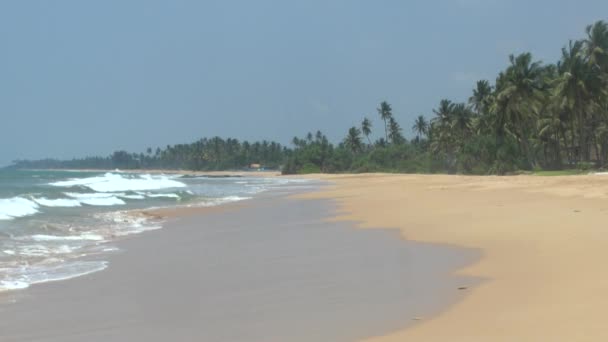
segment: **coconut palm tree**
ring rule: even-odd
[[[368,118],[364,118],[361,124],[361,132],[364,134],[368,141],[369,145],[371,145],[371,140],[370,140],[369,136],[371,133],[372,124],[370,120]]]
[[[389,119],[389,133],[388,137],[390,138],[391,143],[396,144],[400,144],[404,142],[405,140],[401,132],[402,130],[400,126],[396,120],[391,116]]]
[[[491,100],[492,92],[492,87],[487,80],[481,80],[477,82],[476,87],[473,91],[473,95],[469,99],[469,103],[473,108],[478,115],[486,114],[489,109]]]
[[[350,149],[353,154],[355,154],[361,151],[362,149],[361,131],[356,127],[355,128],[354,126],[350,128],[346,137],[344,140],[344,145],[349,149]]]
[[[452,129],[454,129],[463,135],[468,135],[471,128],[471,122],[473,115],[470,109],[463,103],[459,103],[454,106],[453,111],[453,115],[451,125]]]
[[[515,136],[520,143],[520,147],[530,166],[536,166],[536,159],[530,148],[530,135],[533,128],[532,124],[539,108],[543,102],[544,98],[547,94],[543,77],[543,71],[541,63],[532,61],[532,55],[529,53],[523,53],[517,56],[511,55],[509,57],[510,65],[505,72],[500,72],[496,85],[497,89],[496,102],[497,120],[501,127]]]
[[[452,115],[455,104],[450,101],[451,100],[443,99],[440,102],[439,108],[433,111],[436,116],[432,121],[436,121],[440,126],[444,126],[449,127],[452,119]]]
[[[583,41],[585,46],[586,53],[588,57],[589,62],[603,72],[608,72],[608,23],[600,20],[586,28],[587,38]]]
[[[589,157],[588,149],[587,132],[588,117],[587,112],[590,108],[591,93],[589,89],[589,83],[593,73],[591,65],[585,61],[582,54],[584,43],[580,41],[570,41],[568,47],[562,48],[562,58],[558,65],[560,74],[556,81],[555,88],[555,97],[558,102],[559,108],[565,110],[572,115],[571,123],[573,136],[575,134],[574,127],[575,121],[578,126],[578,134],[579,160],[583,160],[588,161]]]
[[[436,152],[443,151],[448,152],[453,144],[452,143],[452,121],[455,104],[446,99],[441,99],[438,109],[434,109],[433,112],[436,116],[431,121],[429,128],[429,133],[432,148]]]
[[[416,133],[418,142],[420,140],[421,136],[423,136],[427,134],[428,127],[428,123],[423,115],[419,115],[416,119],[413,126],[412,127],[412,131]]]
[[[385,130],[385,140],[387,141],[389,140],[388,129],[388,121],[392,116],[392,109],[390,105],[386,101],[382,101],[384,102],[381,102],[380,106],[377,110],[381,118],[384,122]]]

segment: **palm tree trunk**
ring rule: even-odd
[[[537,166],[537,165],[530,150],[529,143],[527,135],[524,133],[521,140],[522,145],[524,154],[526,157],[528,164],[529,167],[533,168]]]
[[[562,165],[561,150],[560,141],[559,132],[560,131],[556,130],[554,139],[555,139],[555,167],[561,169]]]
[[[580,147],[581,161],[589,162],[588,144],[585,127],[585,114],[580,105],[581,102],[578,95],[575,103],[575,107],[577,110],[577,115],[579,123],[579,135],[580,133],[579,140]]]
[[[388,131],[386,119],[382,119],[384,120],[385,134],[385,138],[387,144],[388,142]]]

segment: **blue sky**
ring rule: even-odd
[[[380,127],[375,109],[381,100],[389,101],[408,135],[415,115],[429,116],[441,98],[466,101],[476,80],[484,78],[493,81],[497,72],[506,66],[508,54],[530,50],[537,59],[554,63],[568,39],[583,38],[585,26],[599,19],[608,19],[608,1],[527,1],[511,0],[379,1],[331,0],[287,1],[153,1],[84,1],[0,1],[0,166],[16,158],[71,157],[89,155],[106,155],[117,149],[137,151],[216,135],[244,139],[272,139],[288,144],[293,136],[320,129],[336,142],[366,115]]]

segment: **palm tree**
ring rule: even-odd
[[[442,99],[438,109],[433,111],[436,116],[432,121],[437,121],[439,125],[446,126],[450,126],[451,118],[455,104],[450,101],[446,99]]]
[[[386,101],[382,101],[384,102],[381,102],[380,106],[377,110],[381,118],[384,122],[385,130],[385,140],[387,141],[389,140],[388,129],[388,125],[387,121],[392,117],[392,109],[390,105]]]
[[[455,104],[446,99],[441,99],[438,109],[434,109],[433,112],[436,116],[431,121],[429,128],[429,133],[433,132],[431,145],[433,151],[436,152],[442,151],[447,152],[451,149],[452,143],[452,120]]]
[[[589,157],[588,151],[587,132],[587,120],[586,109],[588,108],[591,94],[588,88],[590,79],[592,74],[590,65],[584,60],[581,53],[583,48],[583,42],[579,41],[574,42],[570,41],[568,47],[562,48],[562,60],[558,63],[558,67],[560,74],[556,81],[555,96],[558,101],[559,108],[566,110],[573,116],[572,121],[572,133],[574,136],[574,122],[576,121],[578,125],[579,151],[579,160],[583,160],[587,161]]]
[[[388,137],[390,138],[391,143],[396,144],[400,144],[404,142],[405,140],[401,132],[402,130],[400,126],[396,120],[391,116],[389,119],[389,133]]]
[[[538,132],[538,138],[542,144],[544,156],[546,161],[550,160],[548,150],[553,150],[552,162],[550,164],[556,167],[561,167],[562,161],[560,145],[560,138],[566,128],[565,123],[560,116],[558,110],[549,110],[543,111],[542,116],[537,120]]]
[[[596,155],[601,162],[606,159],[602,156],[608,156],[604,151],[600,154],[598,145],[598,138],[602,139],[606,139],[605,130],[606,126],[605,122],[608,115],[608,23],[601,21],[597,21],[593,25],[589,25],[586,29],[587,37],[583,42],[585,48],[584,55],[591,67],[592,73],[587,86],[588,90],[591,94],[591,101],[594,108],[590,112],[590,123],[591,137],[596,146]],[[600,146],[608,147],[608,141],[599,141]]]
[[[309,144],[310,143],[313,141],[313,135],[310,131],[309,134],[308,132],[306,136],[306,140]]]
[[[347,136],[344,140],[344,145],[351,150],[351,151],[354,155],[362,150],[361,131],[356,127],[351,127],[348,132]]]
[[[371,145],[371,140],[370,140],[369,136],[371,133],[372,124],[370,120],[368,118],[364,118],[361,124],[361,131],[366,137],[368,141],[369,145]]]
[[[459,103],[454,106],[453,111],[453,116],[451,124],[451,128],[460,135],[461,143],[462,145],[470,133],[471,127],[471,123],[473,115],[470,109],[463,103]]]
[[[487,80],[481,80],[477,82],[476,87],[473,91],[473,95],[469,99],[469,103],[473,108],[478,115],[487,114],[490,104],[490,98],[492,94],[492,87]]]
[[[540,62],[533,62],[531,53],[522,53],[516,57],[513,55],[509,55],[510,65],[505,72],[501,72],[497,80],[496,110],[498,115],[497,121],[502,128],[514,134],[520,143],[521,150],[527,159],[529,165],[536,166],[536,160],[530,148],[529,140],[531,135],[532,123],[543,100],[546,94],[546,90],[542,75],[543,70]]]
[[[590,64],[596,67],[603,72],[608,72],[608,23],[600,20],[586,28],[587,37],[584,41],[587,56],[588,56]]]
[[[423,115],[419,115],[416,119],[413,126],[412,125],[412,130],[416,133],[417,137],[417,141],[418,139],[419,141],[421,136],[426,135],[428,128],[428,123]]]

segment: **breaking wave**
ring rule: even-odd
[[[0,220],[10,220],[15,218],[27,216],[37,214],[39,206],[36,202],[20,197],[12,197],[14,198],[0,199]]]
[[[78,186],[88,188],[96,192],[110,192],[133,191],[141,191],[158,190],[172,188],[182,188],[187,186],[184,183],[174,180],[175,177],[170,177],[163,175],[154,175],[146,174],[138,175],[134,174],[130,175],[126,175],[113,173],[107,173],[102,176],[74,179],[50,183],[49,185],[59,187],[73,187]]]

